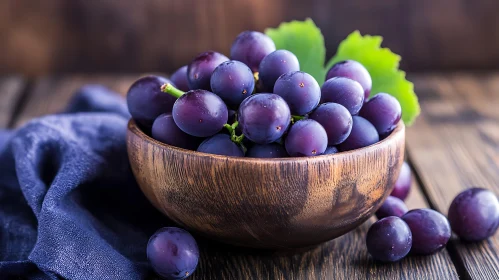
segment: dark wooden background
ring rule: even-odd
[[[29,75],[39,75],[49,73],[86,72],[143,72],[154,71],[169,72],[186,63],[197,53],[209,49],[217,50],[227,54],[232,41],[239,32],[247,29],[260,30],[276,26],[282,21],[311,17],[324,32],[329,57],[334,54],[338,42],[353,30],[358,29],[363,33],[384,35],[385,45],[403,56],[403,69],[409,71],[472,69],[476,70],[495,69],[499,64],[499,0],[385,0],[381,1],[363,0],[142,0],[0,0],[0,74],[13,72]]]

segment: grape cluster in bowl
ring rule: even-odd
[[[388,136],[395,128],[401,117],[401,107],[397,99],[386,93],[379,93],[370,98],[372,81],[369,73],[363,65],[353,60],[340,61],[327,72],[325,84],[321,85],[309,74],[300,70],[300,63],[292,52],[276,48],[271,38],[260,32],[246,31],[237,36],[231,47],[229,58],[217,52],[209,51],[197,55],[189,64],[178,69],[169,79],[152,75],[140,78],[128,89],[127,102],[130,113],[137,124],[155,139],[170,145],[200,152],[237,157],[272,158],[314,156],[352,150],[371,145]]]

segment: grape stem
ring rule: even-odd
[[[185,92],[180,90],[176,88],[170,83],[165,83],[165,84],[161,86],[161,91],[169,94],[177,98],[178,98],[184,94],[185,94]]]
[[[300,120],[305,119],[305,117],[303,116],[298,116],[292,115],[292,123],[294,123]]]
[[[242,145],[241,144],[242,140],[244,139],[244,135],[242,134],[238,136],[236,135],[236,131],[235,131],[239,123],[236,120],[232,125],[226,124],[224,126],[229,132],[231,136],[231,139],[234,143]]]

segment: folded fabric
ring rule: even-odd
[[[126,124],[129,117],[124,99],[117,94],[99,87],[80,90],[63,113],[34,119],[16,131],[0,131],[0,279],[109,279],[145,279],[150,272],[146,257],[146,247],[148,239],[157,229],[170,223],[146,200],[136,183],[129,165],[126,149]]]

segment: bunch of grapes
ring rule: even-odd
[[[370,74],[362,64],[351,60],[338,62],[327,72],[326,81],[321,87],[311,75],[300,70],[299,60],[291,51],[277,50],[271,38],[260,32],[246,31],[237,36],[232,45],[229,58],[217,52],[209,51],[199,54],[189,64],[178,69],[169,79],[158,76],[148,76],[140,78],[130,88],[127,95],[127,103],[133,119],[156,140],[178,147],[207,153],[231,156],[265,158],[316,156],[361,148],[373,144],[386,137],[391,133],[401,118],[401,107],[397,100],[387,93],[378,93],[368,100],[372,85]]]

